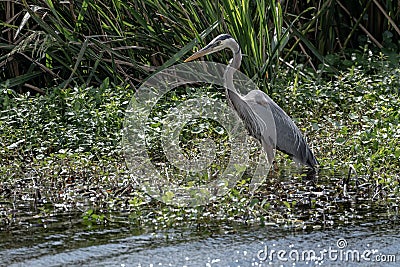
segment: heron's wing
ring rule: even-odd
[[[277,149],[291,156],[296,162],[307,165],[314,168],[314,166],[318,164],[311,150],[302,135],[301,132],[288,115],[271,99],[263,92],[259,90],[253,90],[242,99],[248,104],[258,116],[267,126],[274,125],[275,129],[276,139],[272,139],[275,143]],[[271,137],[272,132],[271,127],[268,127],[263,130],[264,140]],[[274,124],[271,123],[271,113],[273,118]]]
[[[272,164],[275,154],[274,150],[276,145],[276,132],[274,122],[274,118],[269,105],[262,105],[256,101],[252,98],[245,98],[250,95],[242,97],[235,92],[228,89],[228,97],[232,105],[241,119],[244,123],[250,134],[261,142],[263,148],[267,155],[268,164]]]

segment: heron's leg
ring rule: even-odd
[[[272,165],[274,161],[274,150],[273,146],[272,146],[266,142],[265,143],[263,139],[261,142],[264,152],[265,151],[267,158],[268,164]]]
[[[273,167],[274,171],[279,171],[279,168],[277,163],[274,159],[273,163]]]

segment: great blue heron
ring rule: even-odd
[[[244,123],[250,134],[260,141],[267,155],[268,160],[271,164],[274,156],[272,149],[273,145],[279,150],[287,154],[297,162],[308,166],[314,170],[318,163],[301,132],[284,110],[282,109],[261,90],[253,90],[244,96],[238,94],[233,84],[233,74],[240,67],[242,56],[240,47],[236,40],[228,34],[221,34],[215,38],[206,46],[185,60],[185,62],[191,61],[198,58],[221,50],[227,48],[231,49],[233,56],[224,73],[224,79],[226,95],[230,103]],[[263,124],[268,122],[268,118],[264,118],[269,109],[272,114],[276,128],[276,144],[272,145],[268,138],[263,130]]]

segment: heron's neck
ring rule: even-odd
[[[224,73],[224,86],[226,90],[231,90],[236,92],[236,90],[234,87],[233,80],[233,76],[236,70],[238,70],[241,64],[242,57],[241,50],[238,44],[234,43],[231,49],[233,53],[233,57],[229,64],[228,65]]]

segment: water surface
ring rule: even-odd
[[[37,198],[2,198],[1,211],[12,215],[10,226],[2,228],[0,235],[0,266],[201,266],[345,266],[398,266],[400,259],[400,231],[397,201],[390,199],[389,188],[376,187],[367,177],[347,176],[347,174],[320,174],[315,181],[299,175],[297,171],[280,170],[281,176],[268,178],[255,196],[261,200],[268,199],[274,212],[278,213],[286,223],[278,224],[269,222],[248,224],[246,219],[240,219],[234,224],[215,220],[203,221],[199,226],[192,222],[169,226],[159,225],[126,223],[84,224],[81,211],[59,212],[50,208],[59,206],[65,208],[61,203],[48,208],[46,203],[40,203]],[[286,207],[285,203],[297,203],[292,207]],[[119,215],[128,218],[131,212]],[[48,216],[42,216],[44,210]]]
[[[59,233],[55,228],[50,232],[39,230],[35,233],[34,229],[17,233],[2,234],[2,239],[0,247],[0,258],[3,266],[78,266],[82,265],[89,266],[281,266],[305,266],[309,265],[340,266],[346,265],[373,266],[397,266],[400,261],[400,226],[387,224],[386,222],[377,222],[333,229],[309,231],[297,231],[268,226],[264,227],[243,227],[239,229],[222,230],[205,234],[200,231],[186,229],[181,231],[177,229],[165,231],[145,232],[124,227],[114,228],[101,228],[92,230],[75,228],[65,229]]]

